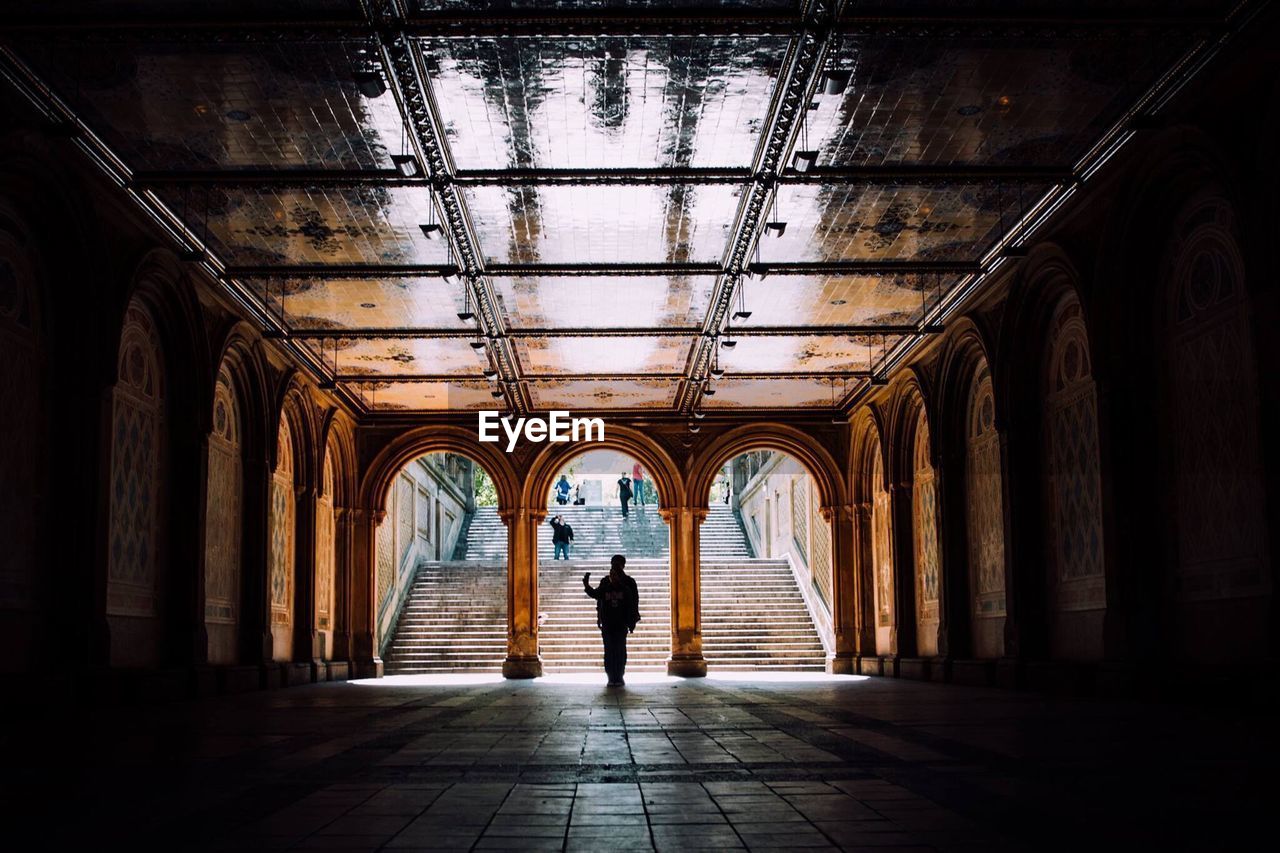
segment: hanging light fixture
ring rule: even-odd
[[[488,368],[483,371],[483,376],[486,380],[491,381],[498,379],[499,374],[497,370],[492,368]]]
[[[375,99],[386,93],[386,84],[380,72],[375,69],[358,71],[353,74],[353,79],[359,92],[368,99]]]
[[[482,339],[478,339],[469,342],[469,344],[473,350],[482,350],[486,347],[486,342]]]
[[[418,159],[413,154],[399,154],[397,155],[392,155],[391,160],[397,171],[402,177],[409,178],[417,177],[421,175],[421,168]]]
[[[434,241],[443,238],[444,234],[442,226],[436,222],[435,215],[435,204],[434,193],[429,199],[429,222],[419,226],[426,239]]]
[[[770,236],[776,238],[782,237],[785,232],[787,223],[779,219],[777,211],[778,204],[777,199],[777,192],[775,191],[773,202],[773,219],[765,222],[765,233]]]
[[[475,314],[472,309],[471,300],[471,289],[469,285],[464,283],[463,288],[463,309],[457,312],[457,316],[460,321],[469,321],[475,319]]]
[[[833,68],[828,68],[823,72],[821,80],[824,93],[828,95],[839,95],[844,93],[851,78],[851,71]]]
[[[746,309],[745,302],[745,287],[740,279],[737,286],[738,290],[739,302],[739,308],[733,314],[731,319],[742,321],[748,319],[752,316],[752,312]]]

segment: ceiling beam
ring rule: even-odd
[[[452,183],[453,163],[445,145],[441,122],[427,83],[428,78],[416,46],[403,30],[403,12],[397,0],[362,0],[361,6],[369,23],[377,33],[376,40],[399,107],[420,163],[436,186],[434,198],[439,207],[452,250],[466,277],[466,286],[473,294],[479,328],[492,343],[487,350],[503,383],[519,383],[519,364],[509,342],[505,340],[501,313],[498,309],[496,293],[483,271],[483,257],[462,195]],[[508,401],[515,412],[525,411],[529,401],[519,392]]]
[[[290,327],[287,336],[298,339],[333,340],[357,339],[376,340],[414,339],[440,339],[472,340],[484,337],[470,329],[427,329],[419,327],[333,328],[311,329]],[[920,324],[865,324],[829,326],[798,325],[794,326],[753,326],[737,328],[732,331],[733,338],[794,336],[823,337],[832,336],[905,335],[923,333]],[[612,337],[673,337],[690,338],[704,335],[699,327],[636,327],[612,328],[590,327],[508,328],[508,337],[513,340],[523,338]]]
[[[338,373],[336,382],[349,384],[398,383],[420,383],[487,382],[481,374],[348,374]],[[544,383],[567,381],[644,381],[648,380],[675,381],[683,379],[684,373],[578,373],[523,375],[521,382]],[[860,369],[838,371],[727,372],[718,382],[734,379],[745,380],[778,379],[863,379],[871,377],[871,371]]]
[[[714,276],[726,274],[727,270],[719,263],[624,263],[620,264],[485,264],[482,273],[491,277],[580,277],[587,281],[597,277],[601,284],[615,283],[611,279],[620,276]],[[975,261],[936,261],[859,260],[843,261],[755,263],[747,265],[746,272],[762,272],[771,277],[822,275],[888,276],[950,274],[968,274],[982,271],[982,265]],[[377,264],[343,265],[308,264],[298,265],[235,266],[224,269],[223,278],[247,279],[264,278],[371,279],[417,277],[441,277],[460,273],[459,268],[447,265],[387,265]]]
[[[460,186],[592,186],[744,184],[754,180],[770,180],[769,176],[757,176],[748,168],[687,168],[461,170],[432,180],[424,176],[406,177],[395,170],[281,169],[168,170],[135,172],[131,183],[140,189],[193,185],[214,185],[237,188],[292,188],[373,186],[439,188],[451,183]],[[1059,167],[964,165],[922,165],[907,164],[886,166],[817,166],[804,173],[789,168],[772,179],[787,185],[824,184],[921,184],[930,185],[969,184],[1064,183],[1073,179],[1071,168]]]
[[[690,413],[700,397],[717,343],[713,338],[725,324],[734,298],[737,282],[759,230],[763,214],[774,195],[774,177],[784,170],[786,157],[800,124],[798,119],[806,112],[816,89],[818,75],[831,38],[830,29],[842,0],[806,0],[803,7],[804,27],[792,40],[764,125],[753,166],[756,177],[741,199],[729,245],[722,262],[724,269],[719,280],[703,326],[705,336],[692,346],[686,369],[687,378],[676,406],[680,412]]]

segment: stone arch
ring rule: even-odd
[[[519,479],[508,457],[493,444],[477,442],[474,430],[456,426],[442,425],[419,427],[402,433],[383,447],[366,467],[359,486],[359,507],[375,513],[385,506],[388,494],[397,473],[412,460],[429,453],[446,452],[467,457],[481,465],[494,481],[500,513],[512,511],[519,503],[522,491]]]
[[[955,570],[947,579],[954,597],[951,603],[953,636],[962,631],[967,634],[961,648],[974,657],[990,659],[1004,655],[1004,624],[1007,612],[1005,492],[1001,432],[997,417],[994,381],[984,335],[975,323],[964,317],[954,325],[941,361],[940,401],[942,410],[951,414],[946,422],[950,428],[939,437],[950,470],[963,471],[963,479],[947,481],[948,505],[963,507],[964,523],[948,526],[947,563],[953,567],[966,566],[966,571]]]
[[[299,619],[310,610],[310,605],[299,607],[299,592],[311,589],[310,580],[301,576],[309,567],[306,555],[311,551],[311,543],[302,540],[306,525],[299,523],[299,516],[309,508],[302,506],[302,500],[309,485],[314,482],[311,472],[311,461],[315,455],[307,401],[296,375],[286,378],[271,444],[267,574],[270,632],[272,639],[272,658],[279,663],[293,661],[296,655],[311,652],[298,647]]]
[[[351,576],[350,555],[350,514],[355,495],[354,435],[347,419],[337,409],[330,409],[323,418],[319,487],[316,498],[316,570],[315,623],[320,642],[319,655],[324,660],[334,660],[347,656],[349,645],[348,580]]]
[[[116,666],[153,666],[160,663],[164,613],[163,566],[167,546],[165,509],[168,505],[165,458],[168,452],[166,405],[166,361],[158,328],[147,303],[135,297],[126,309],[116,362],[116,380],[112,389],[110,405],[110,475],[108,481],[108,519],[106,579],[106,618],[111,636],[110,663]]]
[[[895,493],[894,519],[896,532],[911,530],[910,539],[900,535],[895,538],[899,644],[899,651],[913,647],[915,655],[928,657],[938,654],[942,612],[941,608],[943,577],[940,531],[941,518],[936,461],[937,456],[929,409],[920,377],[915,371],[908,371],[898,385],[892,404],[890,462]],[[908,632],[902,630],[908,613],[912,614]],[[915,638],[913,643],[903,643],[903,633]]]
[[[215,664],[237,663],[242,610],[242,576],[244,532],[244,444],[246,417],[243,394],[230,364],[225,361],[217,374],[212,404],[212,429],[209,435],[206,474],[203,599],[207,662]]]
[[[858,508],[859,574],[863,605],[861,612],[863,629],[861,639],[863,654],[890,655],[895,653],[894,639],[896,584],[893,533],[893,518],[882,426],[876,408],[869,406],[860,410],[852,422],[853,445],[850,486]]]
[[[640,431],[620,425],[610,425],[603,441],[591,443],[587,450],[602,449],[615,450],[635,456],[657,482],[660,511],[685,505],[686,493],[679,468],[661,445]],[[584,452],[584,445],[566,444],[549,444],[539,452],[530,466],[521,495],[522,506],[533,508],[544,508],[556,474],[572,457]]]
[[[829,451],[810,435],[786,424],[765,422],[731,429],[717,437],[692,458],[687,477],[690,505],[705,511],[713,482],[724,463],[740,454],[754,450],[776,450],[792,456],[808,471],[818,485],[822,505],[828,513],[848,504],[847,492],[840,467]]]
[[[1180,660],[1212,660],[1263,654],[1267,639],[1261,632],[1250,636],[1231,625],[1263,625],[1266,613],[1265,598],[1270,589],[1257,371],[1246,270],[1239,244],[1235,213],[1232,204],[1212,186],[1187,200],[1175,217],[1162,256],[1163,287],[1156,290],[1159,342],[1164,367],[1159,378],[1162,415],[1168,427],[1159,431],[1168,509],[1165,513],[1170,565],[1163,584],[1170,621],[1171,654]]]

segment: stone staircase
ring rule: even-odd
[[[628,554],[627,570],[637,581],[641,598],[641,621],[628,643],[628,672],[664,672],[670,649],[670,588],[667,529],[653,507],[635,509],[625,522],[614,507],[555,507],[575,529],[575,546],[569,561],[554,561],[549,524],[539,537],[539,645],[546,673],[601,671],[603,654],[593,601],[582,592],[581,575],[591,571],[593,586],[607,573],[613,553]],[[704,656],[715,669],[822,670],[826,656],[791,570],[784,560],[754,560],[736,515],[727,506],[713,505],[702,530],[702,611]],[[499,672],[506,653],[506,529],[492,508],[482,508],[471,518],[464,560],[420,563],[393,638],[385,653],[388,674],[463,671]]]

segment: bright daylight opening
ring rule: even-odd
[[[785,453],[761,450],[740,454],[725,464],[710,488],[708,516],[701,529],[700,546],[703,650],[709,672],[727,676],[730,671],[748,671],[755,677],[769,672],[822,673],[832,647],[831,604],[832,555],[830,526],[819,513],[820,495],[815,480],[799,462]]]
[[[491,675],[498,680],[507,651],[507,531],[498,514],[496,489],[488,473],[469,458],[453,453],[430,453],[411,461],[398,473],[387,496],[386,515],[377,532],[377,616],[382,655],[388,675],[464,673],[472,677]]]
[[[604,449],[587,451],[571,459],[556,473],[548,499],[548,516],[539,533],[539,645],[545,674],[590,673],[598,681],[603,667],[603,644],[594,601],[584,593],[582,578],[587,572],[594,587],[609,573],[611,557],[618,553],[626,558],[625,572],[637,581],[640,619],[627,641],[626,680],[643,673],[665,673],[671,646],[670,611],[670,539],[668,527],[659,514],[659,494],[651,474],[640,461],[624,453]]]

